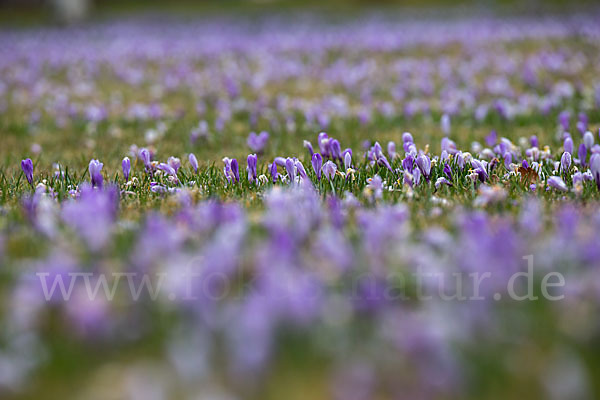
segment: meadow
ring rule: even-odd
[[[595,317],[600,303],[600,194],[600,30],[595,13],[561,15],[398,20],[390,15],[372,14],[332,20],[306,14],[245,19],[237,16],[179,20],[136,18],[69,27],[4,28],[0,33],[0,392],[1,398],[148,399],[402,399],[597,398],[600,394],[600,328]]]

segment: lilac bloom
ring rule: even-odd
[[[449,154],[456,154],[457,150],[456,143],[450,139],[446,137],[443,137],[441,141],[441,151],[445,151]]]
[[[383,189],[383,182],[380,176],[376,175],[371,178],[366,179],[368,183],[367,188],[371,191],[372,191],[374,198],[378,199],[382,197]]]
[[[272,177],[273,183],[276,183],[278,178],[278,175],[277,164],[275,161],[271,164],[270,169],[270,173]]]
[[[529,162],[528,164],[527,160],[524,159],[522,162],[522,167],[527,169],[528,167],[529,169]]]
[[[463,153],[462,152],[458,152],[456,155],[456,163],[462,171],[464,169],[465,161],[465,157]]]
[[[321,154],[325,157],[329,157],[329,147],[330,149],[329,143],[330,141],[328,135],[324,132],[320,132],[318,136],[318,143]]]
[[[583,143],[581,143],[578,149],[578,156],[581,163],[581,165],[585,166],[586,165],[587,151],[586,145]]]
[[[122,169],[125,181],[128,181],[129,179],[131,168],[131,163],[129,157],[125,157],[122,161]]]
[[[294,183],[296,175],[295,164],[294,160],[291,158],[287,158],[286,161],[285,167],[289,177],[290,183]]]
[[[573,142],[572,138],[569,136],[565,138],[563,146],[564,147],[564,151],[569,153],[572,154],[573,154],[574,145]]]
[[[383,155],[381,155],[378,159],[377,161],[378,165],[384,166],[386,168],[390,171],[392,171],[392,168],[389,162],[385,156]]]
[[[248,180],[249,182],[253,182],[256,180],[257,176],[257,155],[255,154],[249,154],[247,158],[247,168]]]
[[[414,143],[413,137],[412,137],[411,133],[407,132],[404,132],[402,136],[403,143]]]
[[[327,161],[323,166],[322,168],[322,172],[325,177],[329,180],[333,179],[337,171],[337,167],[336,164],[331,161]]]
[[[262,130],[258,136],[255,132],[251,132],[247,140],[247,144],[253,152],[261,153],[264,149],[266,145],[269,138],[268,132]]]
[[[193,153],[190,153],[188,157],[189,162],[191,166],[194,170],[194,172],[197,172],[198,170],[198,161],[196,157]]]
[[[282,157],[275,157],[274,161],[277,165],[281,167],[285,167],[286,165],[286,158]]]
[[[552,176],[548,178],[547,182],[549,186],[558,190],[563,191],[567,191],[568,189],[564,181],[560,177],[556,176]]]
[[[321,169],[323,164],[323,160],[321,155],[318,153],[314,153],[312,156],[311,163],[316,175],[318,180],[322,179],[321,178]]]
[[[471,159],[471,164],[473,168],[477,174],[481,182],[485,182],[487,180],[488,176],[487,172],[482,162],[476,159]]]
[[[404,171],[412,172],[413,168],[414,170],[414,165],[415,161],[413,156],[410,154],[408,154],[402,161],[402,167]]]
[[[561,167],[563,172],[567,172],[569,169],[571,165],[572,160],[571,158],[571,154],[567,152],[564,152],[561,158]]]
[[[530,138],[530,145],[533,147],[539,147],[539,141],[536,135],[532,135]]]
[[[90,175],[92,186],[98,187],[102,187],[103,181],[103,177],[101,173],[101,171],[103,167],[103,163],[97,160],[93,159],[92,159],[89,164],[88,169]]]
[[[431,162],[428,156],[424,154],[422,154],[417,157],[416,162],[418,167],[422,173],[424,177],[428,180],[430,175],[431,169]]]
[[[497,141],[497,134],[495,130],[492,130],[489,134],[489,135],[485,137],[485,141],[487,146],[492,147]]]
[[[21,167],[24,174],[29,184],[33,186],[33,164],[31,159],[29,158],[28,158],[21,161]]]
[[[570,114],[568,111],[564,111],[560,113],[558,117],[560,125],[565,131],[569,129],[570,121]]]

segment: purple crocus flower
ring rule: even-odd
[[[334,139],[330,141],[330,149],[331,155],[330,153],[331,158],[332,158],[337,160],[342,158],[341,153],[341,147],[339,141],[336,139]]]
[[[33,164],[31,159],[29,158],[28,158],[21,161],[21,167],[29,184],[33,186]]]
[[[539,141],[536,135],[532,135],[530,138],[530,145],[533,147],[539,147]]]
[[[487,146],[492,147],[497,141],[497,134],[495,130],[492,130],[489,134],[489,135],[485,137],[485,141]]]
[[[389,162],[386,157],[382,154],[381,155],[377,161],[378,165],[384,166],[386,168],[390,171],[392,171],[392,168]]]
[[[351,166],[352,164],[352,159],[351,154],[350,152],[346,152],[344,158],[344,166],[347,171]]]
[[[560,113],[558,117],[559,121],[560,124],[563,129],[563,130],[567,131],[569,129],[570,121],[570,114],[568,111],[564,111]]]
[[[145,167],[146,171],[150,171],[152,170],[151,159],[151,155],[149,150],[145,148],[142,148],[139,152],[139,157],[142,161]]]
[[[323,160],[321,155],[318,153],[314,153],[312,156],[311,163],[312,165],[318,180],[322,179],[321,178],[321,169],[323,164]]]
[[[327,161],[323,166],[322,168],[322,172],[325,177],[329,180],[333,179],[337,171],[337,167],[336,164],[331,161]]]
[[[404,171],[411,172],[414,168],[414,157],[410,154],[408,154],[402,161],[402,167]]]
[[[443,114],[440,121],[441,129],[445,136],[449,135],[451,128],[450,116],[447,114]]]
[[[255,154],[249,154],[247,158],[247,168],[248,180],[249,182],[253,182],[256,180],[257,176],[257,155]]]
[[[504,159],[504,165],[507,170],[511,169],[510,168],[510,164],[512,163],[512,155],[510,152],[506,152],[503,157]]]
[[[324,157],[328,157],[329,155],[330,141],[328,135],[324,132],[320,132],[318,136],[318,143],[320,151]]]
[[[594,143],[594,136],[592,132],[590,131],[586,131],[583,137],[583,143],[585,144],[586,148],[586,149],[590,149],[593,147]]]
[[[305,140],[304,140],[303,144],[306,149],[310,152],[311,158],[315,153],[312,145],[309,141]]]
[[[273,183],[276,183],[278,178],[278,175],[277,164],[275,161],[271,164],[270,169],[270,173],[272,177]]]
[[[478,175],[479,179],[481,182],[485,182],[487,180],[488,176],[487,172],[482,162],[476,159],[471,159],[471,164],[473,168]]]
[[[274,161],[277,165],[281,167],[285,167],[286,165],[286,158],[282,157],[275,157]]]
[[[298,175],[303,179],[308,179],[308,176],[304,167],[301,161],[297,160],[295,161],[295,165]]]
[[[247,140],[247,144],[251,150],[257,153],[261,153],[264,149],[266,145],[269,138],[268,132],[262,130],[258,136],[255,132],[251,132]]]
[[[167,161],[167,162],[169,166],[171,166],[175,172],[176,175],[179,169],[181,165],[181,161],[179,158],[170,156]]]
[[[159,169],[165,173],[165,174],[173,176],[177,175],[177,173],[169,164],[165,163],[161,163],[159,164],[158,165],[158,169]]]
[[[231,161],[230,168],[231,166],[231,171],[236,182],[238,182],[240,181],[239,172],[239,165],[237,159],[232,159]]]
[[[567,172],[569,170],[572,161],[571,154],[567,152],[564,152],[561,158],[561,167],[563,172]]]
[[[581,165],[585,166],[586,165],[587,153],[587,149],[585,144],[583,143],[581,143],[578,149],[578,156],[581,163]]]
[[[444,165],[443,171],[447,178],[451,180],[452,178],[452,172],[450,167],[446,162]]]
[[[600,154],[596,153],[594,153],[590,158],[590,168],[591,172],[599,190],[600,190]]]
[[[189,162],[192,167],[194,169],[194,173],[198,171],[198,161],[196,157],[193,153],[190,153],[188,157]]]
[[[392,160],[397,156],[396,150],[396,146],[395,142],[391,141],[389,143],[388,141],[387,149],[389,158]]]
[[[402,136],[403,143],[414,143],[413,137],[412,137],[411,133],[407,132],[404,132]]]
[[[131,163],[129,157],[125,157],[122,161],[122,169],[125,181],[128,181],[129,179],[131,168]]]
[[[101,188],[103,183],[103,177],[101,171],[103,167],[103,163],[95,159],[92,159],[89,164],[88,169],[90,175],[92,186],[99,187]]]
[[[295,167],[295,163],[293,159],[291,158],[287,158],[286,161],[285,167],[291,184],[295,181],[296,174]]]
[[[547,182],[548,186],[549,186],[558,190],[563,191],[567,191],[568,189],[564,181],[560,177],[556,176],[552,176],[548,178]]]
[[[422,154],[417,157],[416,162],[418,167],[421,171],[424,177],[428,180],[430,175],[431,169],[431,162],[428,156],[424,154]]]
[[[565,138],[563,146],[564,147],[564,151],[569,153],[572,154],[573,154],[574,145],[573,142],[572,138],[569,136]]]
[[[435,188],[438,189],[443,184],[449,186],[453,186],[452,182],[450,182],[447,178],[443,177],[439,177],[436,181],[435,184]]]

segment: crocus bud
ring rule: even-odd
[[[21,161],[21,166],[22,170],[25,175],[26,178],[30,185],[33,185],[33,164],[31,159],[28,158]]]
[[[285,168],[286,166],[286,171],[287,171],[290,182],[291,183],[295,181],[296,174],[295,167],[295,163],[293,159],[291,158],[287,158]]]
[[[257,155],[255,154],[249,154],[247,158],[247,168],[248,180],[249,182],[253,182],[256,180],[257,176]]]
[[[593,147],[594,143],[594,137],[591,131],[586,131],[583,137],[583,143],[585,144],[586,148],[586,149],[590,149]]]
[[[170,165],[166,163],[161,163],[158,165],[158,169],[161,170],[167,174],[167,175],[174,176],[176,175],[176,171]]]
[[[451,128],[450,118],[448,114],[443,114],[441,118],[440,125],[441,123],[441,129],[442,131],[446,136],[449,135]]]
[[[347,152],[344,157],[344,166],[346,170],[350,168],[352,164],[352,159],[351,154]]]
[[[600,190],[600,154],[596,153],[590,157],[590,168],[591,172],[599,190]]]
[[[102,187],[103,181],[103,175],[102,177],[101,171],[103,167],[103,163],[102,163],[97,160],[93,159],[94,160],[91,160],[89,164],[88,169],[90,176],[92,185],[98,187]]]
[[[429,179],[431,168],[431,162],[428,156],[422,154],[418,156],[416,161],[417,165],[426,179]]]
[[[146,169],[147,170],[151,170],[151,156],[149,150],[145,148],[144,148],[140,150],[139,155],[140,159],[141,159]]]
[[[232,159],[231,161],[230,168],[231,166],[231,171],[236,182],[238,182],[240,181],[239,172],[239,165],[237,159]]]
[[[330,141],[330,146],[331,158],[336,159],[341,159],[341,147],[339,141],[336,139],[334,139]]]
[[[574,146],[572,138],[569,136],[565,138],[563,148],[564,146],[564,151],[569,153],[572,154],[573,152]]]
[[[563,172],[567,172],[569,170],[572,161],[571,154],[567,152],[564,152],[561,158],[561,167]]]
[[[308,179],[308,176],[304,167],[302,163],[298,160],[295,161],[295,166],[299,176],[303,179]]]
[[[305,140],[304,140],[303,144],[306,149],[310,152],[311,156],[311,157],[315,154],[314,151],[312,144],[309,141]]]
[[[122,169],[125,181],[128,181],[129,179],[131,168],[131,163],[129,157],[125,157],[122,161]]]
[[[170,156],[168,159],[167,162],[174,170],[176,174],[181,165],[181,161],[179,158]]]
[[[322,168],[322,172],[325,177],[329,180],[333,179],[337,170],[337,168],[336,164],[331,161],[327,161],[323,166]]]
[[[561,191],[567,191],[568,189],[564,181],[560,177],[556,176],[552,176],[548,178],[547,182],[548,186]]]
[[[585,166],[586,165],[587,151],[586,145],[583,143],[581,143],[578,150],[578,156],[580,160],[581,164],[581,165]]]
[[[504,157],[504,165],[507,170],[511,169],[510,168],[510,164],[512,163],[512,155],[510,152],[506,152],[508,153],[505,153],[503,159]]]
[[[311,162],[312,165],[318,180],[322,179],[321,178],[321,170],[323,163],[322,156],[318,153],[314,153],[312,157]]]
[[[447,179],[452,179],[452,172],[450,167],[446,162],[443,169],[444,174],[449,178]]]
[[[272,177],[273,183],[276,183],[278,178],[278,175],[277,164],[275,161],[271,164],[270,169],[270,173]]]
[[[396,150],[396,146],[395,142],[391,141],[389,143],[388,141],[387,149],[389,158],[392,160],[397,156]]]
[[[194,172],[197,172],[198,170],[198,161],[196,157],[193,153],[190,153],[188,157],[189,162],[191,166],[194,170]]]
[[[413,143],[414,141],[412,136],[411,133],[407,132],[404,132],[402,136],[403,143]]]

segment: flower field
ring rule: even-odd
[[[378,14],[335,20],[305,15],[247,19],[232,17],[177,21],[136,18],[81,26],[0,29],[0,399],[488,399],[513,398],[590,399],[600,397],[600,153],[600,27],[597,13],[544,17],[493,17],[438,19],[402,19]]]

